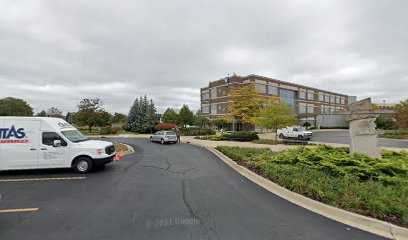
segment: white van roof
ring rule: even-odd
[[[4,117],[0,117],[0,120],[6,120],[13,121],[11,120],[26,121],[35,121],[33,120],[41,121],[47,125],[52,128],[57,129],[60,131],[69,130],[76,130],[76,128],[71,125],[64,120],[65,119],[50,117],[28,117],[10,116],[6,116]],[[45,127],[42,123],[42,128],[46,128]]]

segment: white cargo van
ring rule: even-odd
[[[0,117],[0,170],[36,169],[49,168],[72,168],[81,173],[87,173],[95,167],[102,166],[114,160],[115,150],[112,142],[93,140],[89,140],[85,137],[75,128],[65,121],[58,118],[36,117]]]

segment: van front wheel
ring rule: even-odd
[[[86,157],[81,157],[75,162],[74,169],[75,171],[82,174],[87,173],[91,171],[93,167],[93,163],[92,160]]]

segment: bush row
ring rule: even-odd
[[[334,206],[408,227],[408,152],[404,151],[400,153],[386,151],[382,151],[383,159],[375,159],[363,154],[350,154],[348,148],[334,148],[326,146],[320,146],[312,149],[301,147],[280,152],[274,152],[269,149],[224,147],[216,148],[235,161],[246,166],[267,178],[286,188],[309,197]]]

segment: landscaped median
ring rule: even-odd
[[[268,179],[292,191],[327,204],[353,212],[393,223],[408,228],[408,152],[404,151],[399,153],[387,151],[383,151],[383,159],[371,158],[362,154],[356,154],[350,155],[348,148],[335,148],[327,146],[320,146],[313,148],[307,148],[301,147],[278,152],[267,149],[253,148],[221,147],[216,148],[237,163],[246,167]]]
[[[123,152],[125,154],[132,153],[134,151],[132,147],[126,144],[120,143],[114,143],[115,149],[116,152],[118,153]]]

